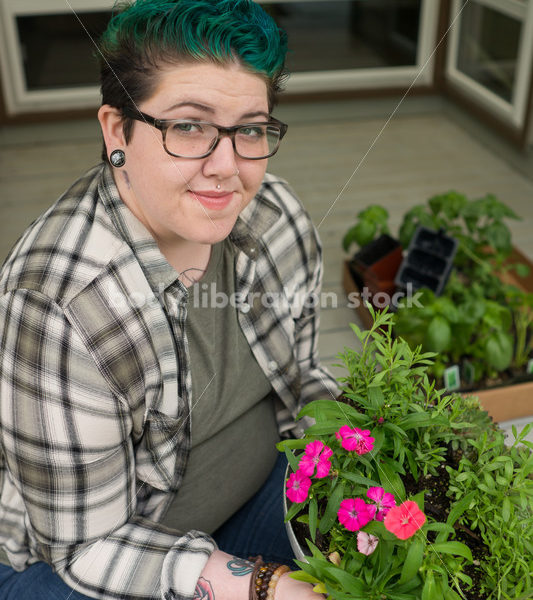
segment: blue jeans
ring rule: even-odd
[[[284,476],[287,464],[285,456],[281,453],[273,470],[261,489],[236,513],[212,535],[221,550],[242,558],[261,554],[265,561],[281,562],[297,569],[292,562],[294,556],[286,532],[283,516],[282,494],[284,487]],[[8,566],[0,564],[0,600],[91,600],[89,597],[71,589],[46,563],[40,562],[32,565],[20,573]]]
[[[58,575],[54,573],[49,565],[39,561],[20,573],[8,566],[0,563],[0,600],[94,600],[68,587]]]

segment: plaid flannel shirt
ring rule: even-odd
[[[157,524],[180,486],[190,448],[191,417],[194,413],[185,325],[188,292],[165,261],[151,237],[120,200],[110,168],[102,164],[90,170],[25,232],[3,266],[0,280],[0,541],[17,571],[36,561],[47,561],[71,587],[92,597],[106,599],[192,598],[198,577],[216,544],[208,535],[198,531],[176,532]],[[267,174],[256,197],[239,217],[230,237],[236,247],[236,297],[240,324],[259,364],[283,403],[277,415],[281,435],[297,434],[294,418],[304,402],[338,393],[334,380],[319,364],[317,352],[318,316],[310,297],[321,289],[321,252],[317,235],[305,210],[284,181]]]

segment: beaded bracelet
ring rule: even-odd
[[[249,559],[254,561],[254,569],[251,577],[249,595],[249,600],[273,600],[276,586],[280,576],[284,573],[290,571],[289,567],[276,563],[264,563],[261,556]]]
[[[267,593],[266,600],[274,600],[275,593],[275,589],[280,577],[286,572],[290,572],[290,568],[285,565],[280,565],[273,573],[271,577],[268,585],[268,589]]]

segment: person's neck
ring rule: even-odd
[[[172,267],[178,272],[180,280],[187,288],[201,279],[207,269],[211,254],[212,246],[209,244],[203,244],[191,242],[184,240],[170,244],[165,244],[160,240],[156,240],[160,250]]]
[[[136,204],[133,200],[134,194],[129,182],[126,171],[121,171],[117,178],[117,173],[113,174],[121,198],[124,203],[141,223],[147,228],[156,242],[161,252],[170,264],[177,272],[182,283],[187,287],[191,286],[201,278],[207,269],[211,253],[212,246],[207,243],[194,242],[174,236],[163,238],[156,233],[135,209]]]

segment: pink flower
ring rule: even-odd
[[[405,540],[412,536],[416,531],[422,527],[426,520],[425,514],[419,508],[416,502],[407,500],[399,506],[390,509],[384,519],[384,524],[387,530],[391,532],[400,539]]]
[[[365,526],[368,522],[372,520],[372,515],[367,504],[362,499],[356,498],[358,499],[344,499],[341,503],[338,512],[338,517],[339,521],[343,526],[350,531],[356,531]]]
[[[375,438],[371,437],[369,430],[362,430],[358,428],[352,428],[347,425],[343,425],[336,434],[337,439],[341,440],[342,447],[349,451],[354,451],[360,455],[370,452],[372,450]]]
[[[394,495],[390,493],[386,493],[382,487],[370,487],[367,492],[367,497],[374,501],[376,505],[371,505],[371,508],[374,509],[374,513],[373,518],[379,521],[383,521],[385,516],[391,508],[396,507]]]
[[[299,463],[298,469],[305,475],[309,477],[314,475],[318,478],[323,478],[327,476],[331,468],[331,461],[329,460],[333,453],[331,449],[322,442],[317,440],[308,444],[305,449],[305,453]]]
[[[298,470],[290,475],[286,484],[287,489],[286,494],[289,499],[293,502],[299,503],[305,501],[308,495],[309,489],[311,485],[311,479]]]
[[[378,537],[375,536],[362,531],[359,531],[357,535],[357,545],[358,551],[368,556],[373,553],[377,546],[379,541]]]

